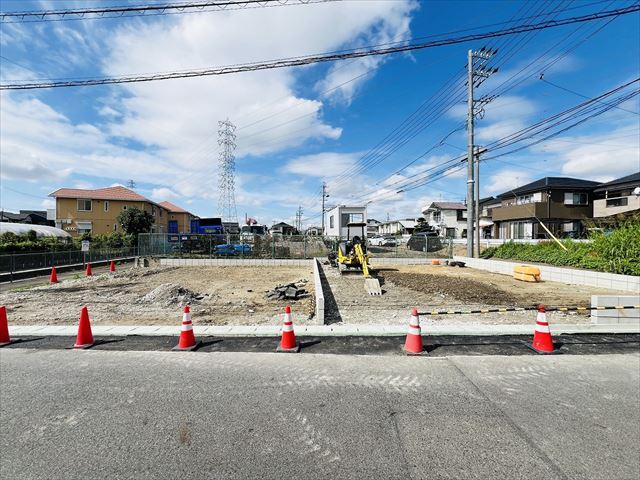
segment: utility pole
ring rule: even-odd
[[[497,72],[497,68],[485,68],[484,64],[498,51],[482,47],[479,51],[468,50],[467,77],[468,91],[467,108],[468,106],[467,118],[467,131],[468,137],[467,160],[467,227],[467,257],[474,257],[474,219],[475,215],[474,200],[474,120],[476,113],[474,109],[474,83],[479,76],[482,79],[487,78],[492,74]],[[477,65],[473,65],[476,59],[478,59]],[[481,79],[478,84],[482,83]]]
[[[299,207],[296,213],[296,228],[298,232],[299,234],[302,228],[302,221],[303,211],[302,206],[299,206]]]
[[[479,172],[480,156],[480,147],[477,145],[475,155],[475,216],[476,248],[476,257],[479,258],[480,256],[480,241],[481,237],[480,218],[481,213],[480,210],[480,176]]]
[[[322,182],[322,209],[321,213],[322,223],[322,234],[324,237],[325,233],[325,219],[324,215],[325,211],[325,199],[329,197],[329,196],[326,192],[327,188],[326,187],[326,182]]]

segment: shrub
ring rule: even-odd
[[[559,246],[555,241],[548,241],[535,244],[523,244],[511,242],[495,247],[491,247],[482,252],[482,258],[497,258],[575,267],[591,269],[614,273],[640,276],[640,217],[637,216],[621,224],[614,230],[610,232],[596,231],[590,235],[589,242],[576,242],[569,240],[563,240],[562,244],[566,247],[566,251]]]

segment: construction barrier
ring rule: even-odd
[[[285,308],[281,339],[281,340],[276,350],[277,352],[298,353],[300,350],[300,344],[296,340],[291,313],[291,308],[288,304]]]
[[[192,351],[200,346],[200,342],[196,340],[194,335],[190,310],[189,305],[186,305],[183,310],[183,316],[180,333],[179,342],[172,350],[175,351]]]
[[[509,307],[489,309],[465,310],[439,310],[424,312],[419,312],[419,315],[448,315],[471,314],[496,313],[512,312],[535,311],[539,310],[537,305],[532,307]],[[617,310],[640,309],[640,305],[627,305],[625,306],[601,306],[579,307],[575,306],[565,307],[550,307],[546,308],[546,312],[588,311],[597,310]]]

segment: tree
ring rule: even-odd
[[[117,221],[124,231],[128,234],[133,235],[137,235],[141,233],[146,233],[150,231],[152,226],[155,221],[154,217],[146,211],[133,207],[122,211],[118,214]]]
[[[432,228],[428,223],[425,218],[421,217],[419,218],[418,218],[413,232],[415,233],[426,232],[432,231]]]

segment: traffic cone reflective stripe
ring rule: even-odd
[[[51,271],[50,278],[50,284],[53,284],[58,283],[57,273],[56,268],[57,267],[53,266]]]
[[[88,263],[87,264],[85,275],[88,276],[92,276],[92,270],[91,265],[92,264]]]
[[[418,355],[424,353],[419,317],[417,309],[413,308],[410,319],[404,349],[407,354],[414,355]]]
[[[182,321],[180,334],[178,346],[174,347],[174,350],[192,350],[197,347],[199,342],[197,342],[194,335],[191,316],[190,312],[190,308],[187,304],[183,310],[183,317]]]
[[[544,305],[539,305],[538,310],[532,348],[539,353],[550,353],[554,351],[553,343],[550,330],[549,325],[546,319],[546,314]]]
[[[91,329],[89,316],[87,307],[86,306],[81,309],[78,329],[77,338],[73,348],[87,348],[93,345],[94,341]]]
[[[279,345],[276,351],[285,352],[298,352],[300,349],[300,347],[296,340],[295,335],[292,319],[291,312],[291,307],[287,305],[285,308],[284,319],[282,329],[281,340]]]
[[[115,267],[115,263],[113,260],[110,262],[110,266],[109,271],[111,272],[115,272],[116,268]]]
[[[7,314],[5,306],[0,306],[0,345],[6,345],[11,343],[10,337],[8,329],[8,321]]]

